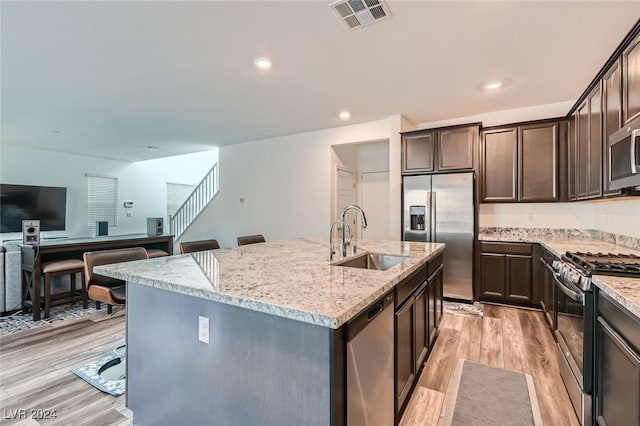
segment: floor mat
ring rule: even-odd
[[[73,373],[101,391],[115,396],[119,396],[125,393],[126,389],[126,359],[123,345],[112,352],[94,361],[88,363],[76,368],[70,369]]]
[[[492,425],[528,425],[537,426],[542,424],[537,398],[533,381],[530,375],[460,359],[451,377],[441,414],[439,426]]]
[[[450,314],[467,316],[475,318],[483,318],[483,307],[481,303],[476,302],[472,304],[456,302],[444,300],[443,303],[443,311]]]

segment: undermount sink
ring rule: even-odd
[[[396,255],[389,255],[377,253],[363,253],[358,255],[335,262],[333,265],[337,266],[384,271],[405,260],[408,259],[408,256]]]

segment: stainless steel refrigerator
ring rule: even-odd
[[[475,227],[474,194],[474,172],[413,176],[404,176],[403,181],[403,240],[408,241],[441,242],[446,244],[444,259],[444,298],[473,301],[473,251]]]

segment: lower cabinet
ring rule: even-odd
[[[595,334],[596,339],[595,350],[595,388],[594,392],[595,410],[595,417],[597,424],[601,426],[608,425],[640,425],[640,321],[610,300],[600,292],[598,299],[598,311]]]
[[[407,397],[415,379],[415,362],[414,364],[415,332],[414,323],[415,308],[414,299],[407,302],[402,308],[395,313],[396,341],[396,362],[395,366],[396,386],[396,412],[398,412],[403,405]]]
[[[539,304],[539,301],[533,299],[532,275],[533,263],[533,245],[526,243],[496,243],[482,241],[480,245],[480,298],[484,300],[528,305]]]
[[[428,264],[431,275],[427,278],[427,268],[418,272],[422,282],[417,282],[415,274],[405,280],[396,287],[396,294],[405,294],[404,297],[396,298],[395,324],[396,334],[395,342],[396,352],[395,366],[396,388],[396,417],[401,415],[410,396],[414,383],[427,359],[429,351],[433,345],[437,336],[437,328],[442,315],[443,275],[442,258],[435,259],[438,265]],[[407,285],[412,283],[412,290],[407,290]]]

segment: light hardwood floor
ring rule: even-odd
[[[101,312],[83,317],[0,337],[0,419],[1,424],[35,425],[39,424],[54,425],[131,425],[131,411],[125,408],[125,396],[115,397],[103,393],[75,376],[70,369],[91,361],[109,352],[125,341],[125,320],[124,311],[116,312],[110,317],[104,308]],[[31,410],[55,410],[56,418],[31,420]],[[19,416],[15,410],[25,410],[26,419],[19,420]]]
[[[493,366],[529,374],[533,379],[544,425],[579,425],[578,420],[574,413],[560,375],[556,357],[554,340],[544,321],[542,313],[537,311],[490,305],[484,305],[484,319],[479,319],[448,314],[444,314],[440,329],[440,334],[427,363],[424,368],[401,422],[401,426],[418,426],[437,425],[446,392],[450,376],[458,359],[465,359]]]
[[[35,329],[0,338],[0,390],[1,424],[102,425],[132,425],[131,412],[125,408],[125,396],[115,397],[104,394],[70,373],[71,368],[92,360],[108,352],[123,342],[125,333],[125,319],[123,311],[109,317],[105,311],[85,317]],[[545,325],[541,312],[513,308],[485,305],[485,315],[483,319],[446,314],[443,318],[439,337],[420,378],[402,421],[402,426],[425,425],[437,425],[451,373],[457,360],[461,358],[531,374],[534,380],[544,425],[578,425],[558,371],[553,338]],[[56,410],[57,418],[50,420],[33,420],[19,421],[7,419],[15,409],[47,409]]]

